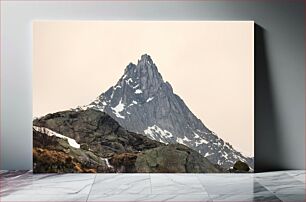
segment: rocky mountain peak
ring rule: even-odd
[[[234,149],[230,144],[225,142],[203,124],[202,121],[195,116],[180,97],[174,93],[171,84],[164,81],[155,64],[152,59],[148,54],[143,54],[136,64],[130,63],[126,68],[123,75],[115,85],[101,95],[84,109],[91,108],[105,112],[117,121],[121,126],[130,131],[147,136],[149,138],[166,144],[177,143],[185,145],[207,158],[213,163],[226,168],[232,167],[237,160],[246,162],[253,167],[253,159],[245,157],[239,152]]]
[[[133,64],[134,63],[129,63],[125,69],[124,74],[118,82],[114,87],[117,88],[115,87],[121,86],[120,87],[128,85],[133,88],[136,89],[136,88],[143,91],[146,90],[155,92],[164,82],[162,77],[157,68],[155,64],[151,58],[148,54],[145,54],[141,56],[140,60],[138,60],[137,65]]]
[[[127,74],[134,75],[138,75],[140,71],[141,72],[145,73],[149,71],[156,73],[158,73],[158,72],[157,68],[155,64],[151,58],[150,55],[144,53],[138,61],[136,66],[134,63],[129,63],[125,69],[125,75]]]
[[[142,54],[144,55],[141,55],[141,59],[139,61],[138,59],[138,64],[141,63],[145,64],[146,63],[153,65],[154,64],[152,59],[151,59],[150,55],[146,54]]]

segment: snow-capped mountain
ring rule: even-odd
[[[253,169],[253,158],[249,158],[244,156],[233,148],[229,143],[225,142],[203,124],[189,109],[181,98],[174,93],[170,83],[164,81],[156,66],[149,55],[145,54],[138,61],[137,65],[130,63],[125,69],[124,74],[115,85],[99,96],[91,103],[82,108],[91,108],[105,112],[115,119],[119,124],[128,130],[136,133],[143,134],[152,139],[165,143],[178,143],[183,144],[193,149],[209,159],[213,163],[218,164],[225,168],[232,167],[235,162],[240,160],[247,163]]]

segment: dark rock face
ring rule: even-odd
[[[227,169],[233,166],[236,161],[240,160],[246,162],[253,168],[253,158],[249,158],[244,156],[233,148],[230,144],[225,142],[221,139],[213,132],[208,129],[189,109],[181,98],[173,92],[171,85],[164,81],[156,66],[149,55],[143,55],[136,65],[131,63],[126,68],[123,75],[115,85],[102,94],[94,101],[88,105],[78,109],[81,110],[91,108],[105,112],[117,121],[121,125],[128,130],[136,133],[145,135],[151,139],[164,143],[178,143],[186,145],[209,159],[212,163],[217,164]]]
[[[205,158],[204,158],[198,153],[183,145],[177,144],[170,144],[166,146],[162,146],[152,149],[148,150],[139,155],[136,161],[136,170],[139,172],[148,173],[152,172],[163,173],[215,173],[221,172],[216,167]]]
[[[115,167],[117,172],[124,173],[136,173],[137,171],[135,165],[136,160],[138,157],[139,153],[134,153],[130,152],[132,153],[125,153],[115,154],[111,159],[110,163]]]
[[[88,147],[91,151],[95,151],[97,155],[103,158],[107,158],[111,156],[115,153],[124,152],[138,152],[147,149],[154,148],[162,144],[158,142],[132,132],[130,132],[121,127],[115,120],[105,113],[91,109],[79,112],[71,111],[66,111],[54,113],[33,121],[34,126],[44,127],[63,135],[75,139],[80,145],[88,145],[83,147]]]
[[[91,108],[86,110],[76,111],[72,110],[59,112],[53,114],[49,114],[33,121],[33,132],[34,146],[33,150],[34,160],[34,172],[220,172],[207,159],[191,149],[182,145],[166,145],[142,135],[127,131],[118,124],[115,120],[105,113]],[[146,164],[147,159],[153,160],[154,157],[161,166],[153,167],[150,164]],[[177,159],[175,163],[171,165],[171,161]],[[157,152],[155,158],[153,152]]]
[[[249,172],[250,169],[248,165],[245,163],[241,161],[237,161],[234,165],[233,168],[234,172]]]

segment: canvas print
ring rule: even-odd
[[[33,172],[38,173],[227,173],[253,172],[254,168],[254,23],[250,21],[34,21],[33,27]]]

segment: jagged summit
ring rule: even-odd
[[[137,93],[138,92],[146,90],[146,92],[143,92],[142,96],[147,97],[158,90],[164,82],[162,77],[153,61],[149,55],[145,54],[141,56],[141,58],[136,65],[132,63],[128,64],[126,68],[125,69],[124,74],[121,78],[113,88],[118,89],[116,88],[121,88],[129,92],[132,90],[128,90],[130,87],[136,90],[138,89]]]
[[[147,62],[151,64],[153,64],[153,60],[152,60],[150,55],[146,54],[142,54],[144,55],[141,55],[141,59],[137,61],[139,62],[137,63],[142,62]]]
[[[151,55],[145,54],[144,53],[138,61],[136,66],[134,63],[130,62],[125,69],[125,71],[123,72],[127,73],[131,71],[138,71],[142,68],[146,68],[146,69],[150,68],[154,68],[154,71],[158,71],[156,66],[150,56]]]
[[[124,74],[115,85],[102,94],[85,108],[91,108],[105,112],[115,119],[122,126],[130,131],[145,135],[151,139],[166,143],[178,143],[183,144],[193,149],[209,159],[212,162],[226,168],[233,166],[236,161],[239,160],[246,162],[253,168],[253,159],[245,157],[239,152],[234,149],[230,144],[225,142],[214,133],[207,128],[190,110],[179,96],[173,93],[172,87],[169,83],[164,81],[155,64],[149,55],[143,54],[137,64],[129,63],[125,69]]]

